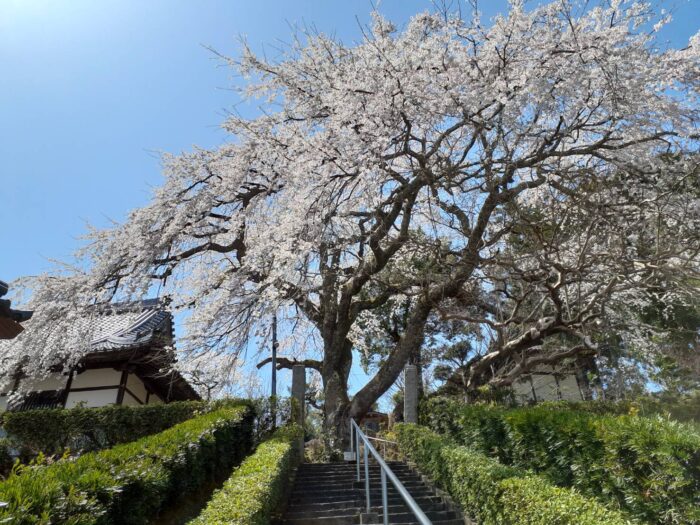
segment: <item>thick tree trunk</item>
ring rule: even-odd
[[[326,341],[327,346],[325,351],[321,374],[323,383],[324,401],[324,431],[327,443],[333,450],[345,450],[349,445],[348,410],[350,402],[348,395],[348,380],[352,363],[352,343],[344,336],[340,341],[332,339]]]
[[[394,383],[411,357],[416,355],[423,343],[424,327],[431,308],[425,303],[414,310],[406,331],[398,346],[373,378],[357,393],[351,401],[348,395],[348,382],[352,361],[352,344],[346,337],[334,339],[330,337],[326,339],[323,365],[321,371],[324,393],[324,428],[328,445],[337,451],[349,450],[349,418],[360,421],[372,406]]]
[[[365,414],[371,407],[394,383],[410,359],[418,350],[422,346],[424,338],[424,329],[431,307],[429,301],[419,301],[413,310],[404,333],[397,347],[390,355],[376,374],[354,397],[351,404],[349,413],[351,417],[358,418]]]

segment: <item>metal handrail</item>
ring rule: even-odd
[[[350,433],[350,439],[351,453],[355,454],[357,469],[357,482],[361,481],[360,470],[360,456],[359,452],[361,440],[364,446],[363,449],[365,480],[366,503],[367,513],[371,512],[370,488],[369,483],[369,476],[368,453],[371,453],[374,458],[377,462],[380,468],[382,495],[383,521],[384,525],[389,525],[387,484],[386,481],[387,476],[415,516],[422,525],[432,525],[432,523],[418,505],[411,495],[389,467],[370,442],[370,438],[365,435],[354,419],[350,419],[351,424]]]
[[[366,438],[370,440],[375,441],[396,445],[398,444],[397,442],[384,439],[371,436],[367,436],[365,435]]]
[[[388,458],[387,453],[387,445],[395,447],[399,444],[397,442],[384,439],[371,436],[367,436],[365,433],[365,437],[370,440],[378,442],[380,444],[382,456],[385,458]]]

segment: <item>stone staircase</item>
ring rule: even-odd
[[[279,524],[284,525],[338,525],[367,523],[376,524],[383,524],[380,473],[378,465],[370,464],[370,497],[372,508],[372,515],[359,517],[366,512],[364,481],[364,465],[362,469],[362,481],[358,483],[356,479],[356,465],[352,463],[327,463],[323,464],[303,464],[298,468],[286,510]],[[436,525],[465,525],[463,521],[454,510],[449,510],[445,502],[415,473],[404,463],[390,461],[389,466],[429,518]],[[389,513],[389,524],[418,524],[417,520],[391,482],[387,479]]]

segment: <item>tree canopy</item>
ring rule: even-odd
[[[211,353],[237,355],[254,335],[264,333],[272,313],[281,313],[308,344],[296,347],[298,360],[321,374],[326,428],[339,429],[347,416],[360,416],[392,385],[409,359],[421,348],[430,316],[472,323],[493,337],[486,351],[473,354],[469,376],[474,383],[506,384],[536,364],[596,350],[596,329],[603,324],[631,326],[629,313],[662,294],[681,301],[697,277],[699,208],[697,160],[700,74],[700,34],[683,49],[665,49],[655,36],[665,19],[647,3],[618,1],[595,4],[562,0],[527,10],[519,0],[491,23],[446,12],[417,14],[401,31],[377,14],[360,42],[349,46],[323,34],[301,34],[278,60],[269,60],[244,47],[240,57],[227,62],[249,81],[245,95],[259,99],[262,109],[259,118],[228,117],[223,125],[233,138],[224,146],[163,158],[165,181],[148,205],[132,212],[123,224],[91,233],[74,266],[27,282],[35,315],[30,327],[3,356],[5,372],[24,360],[26,366],[37,369],[58,358],[68,366],[80,358],[90,334],[81,334],[78,318],[97,314],[95,305],[146,296],[156,283],[172,307],[189,311],[182,351],[195,357]],[[347,383],[354,352],[369,338],[389,340],[389,349],[373,377],[350,400]],[[381,319],[393,307],[402,309],[400,330],[390,335]],[[297,359],[280,359],[280,366],[291,366]]]

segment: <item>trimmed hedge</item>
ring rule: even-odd
[[[48,456],[61,455],[65,449],[82,452],[98,450],[133,441],[144,436],[160,432],[190,418],[196,413],[206,408],[206,403],[198,401],[188,401],[157,405],[150,405],[130,407],[113,405],[98,408],[44,409],[16,412],[4,412],[0,417],[0,424],[12,439],[27,456],[35,455],[40,452]]]
[[[648,417],[661,416],[665,418],[697,425],[700,421],[700,391],[691,395],[681,396],[662,395],[658,396],[640,396],[632,399],[620,400],[567,401],[549,401],[537,404],[537,406],[586,412],[602,415],[636,415]]]
[[[299,463],[300,455],[297,445],[299,439],[303,434],[302,429],[295,425],[281,428],[268,440],[260,444],[254,453],[245,460],[241,465],[214,495],[199,517],[189,522],[190,525],[223,525],[227,524],[248,525],[269,525],[272,513],[278,508],[286,493],[292,469]]]
[[[435,398],[424,403],[421,421],[435,431],[517,468],[531,469],[545,476],[556,485],[575,488],[637,518],[651,523],[670,524],[700,524],[700,437],[690,426],[658,418],[639,417],[627,415],[609,416],[573,410],[554,410],[551,406],[509,409],[484,405],[464,405],[454,401]]]
[[[242,406],[224,406],[179,424],[160,433],[98,452],[88,453],[76,459],[60,461],[48,466],[19,468],[25,472],[14,471],[0,486],[0,500],[9,504],[0,510],[0,522],[15,525],[144,525],[167,505],[184,494],[192,493],[204,483],[224,474],[246,456],[252,445],[253,413],[249,405]]]
[[[428,476],[451,495],[464,511],[482,525],[622,525],[630,523],[620,513],[607,509],[594,500],[586,498],[572,489],[559,488],[551,485],[543,478],[503,465],[496,460],[480,453],[455,444],[424,427],[407,424],[395,426],[400,449]]]

